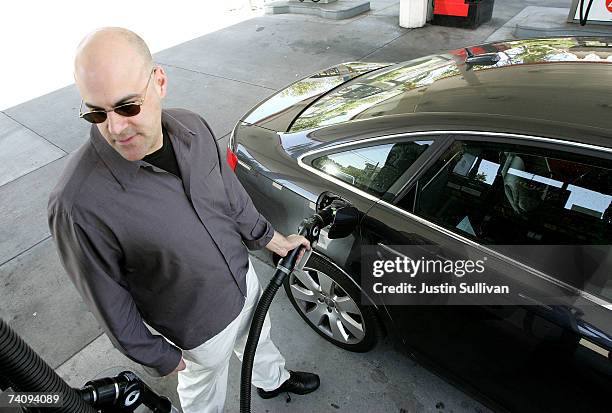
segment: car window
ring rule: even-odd
[[[412,141],[408,142],[391,143],[349,150],[326,155],[315,159],[311,162],[313,167],[327,174],[335,177],[349,184],[376,196],[382,196],[387,190],[416,160],[434,141]]]
[[[410,196],[397,205],[448,229],[486,245],[521,246],[537,245],[548,246],[602,246],[591,251],[580,253],[592,254],[594,265],[609,254],[609,246],[612,242],[612,161],[565,152],[538,149],[526,146],[465,141],[455,143],[419,180],[417,200]],[[596,292],[610,300],[612,296],[612,274],[608,271],[600,280],[564,280],[582,288],[587,284],[597,282]],[[542,270],[555,261],[548,257],[530,257],[529,248],[517,248],[512,251],[519,253],[524,260]],[[579,269],[580,273],[587,274],[587,269]]]

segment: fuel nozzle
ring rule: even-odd
[[[323,228],[330,225],[330,228],[327,237],[331,239],[343,238],[351,234],[357,225],[359,218],[359,214],[357,209],[351,205],[348,201],[333,193],[325,192],[318,197],[317,204],[317,213],[321,218]]]
[[[318,210],[317,214],[321,220],[321,229],[333,223],[336,214],[338,210],[348,205],[348,204],[339,198],[335,198],[337,199],[332,200],[328,205],[323,208]]]
[[[330,225],[330,227],[327,237],[331,239],[343,238],[352,233],[357,224],[359,215],[357,209],[350,205],[350,203],[339,196],[328,192],[323,192],[319,197],[317,201],[317,212],[311,216],[303,220],[298,229],[298,234],[303,236],[310,241],[311,245],[318,241],[322,229]],[[300,246],[292,251],[279,261],[277,268],[286,274],[290,273],[295,266],[299,254]]]
[[[327,236],[330,238],[341,238],[347,235],[337,236],[338,230],[333,228],[337,222],[339,217],[341,218],[339,222],[344,222],[347,216],[347,212],[354,210],[347,201],[334,194],[325,192],[319,196],[317,203],[317,212],[313,215],[303,220],[298,229],[298,233],[306,237],[311,243],[317,241],[320,234],[320,230],[332,224],[330,231],[333,236]]]
[[[119,413],[127,413],[132,412],[139,406],[143,404],[149,408],[153,413],[165,413],[178,412],[172,405],[169,399],[156,393],[135,374],[129,371],[125,371],[114,377],[108,377],[87,382],[85,386],[78,390],[82,398],[89,404],[95,408],[105,411],[111,411]]]

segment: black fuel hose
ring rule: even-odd
[[[264,291],[259,301],[254,313],[243,355],[241,374],[240,395],[240,413],[251,413],[251,388],[252,370],[257,346],[265,318],[274,297],[286,277],[294,269],[299,253],[304,247],[300,246],[289,252],[286,257],[282,258],[277,265],[277,270],[272,279]]]
[[[278,262],[276,271],[272,279],[262,294],[254,313],[243,355],[241,372],[240,395],[240,413],[251,413],[251,384],[253,363],[258,343],[265,318],[275,294],[283,283],[286,277],[293,271],[300,253],[304,247],[301,245],[291,251]],[[337,199],[321,209],[315,214],[303,220],[297,234],[304,236],[311,244],[318,239],[320,230],[330,224],[334,219],[337,209],[347,204],[337,196]]]
[[[13,331],[7,323],[0,319],[0,373],[16,392],[26,392],[59,393],[63,406],[55,408],[50,407],[44,408],[50,412],[73,413],[97,413],[94,409],[83,400],[77,391],[72,388],[22,339]]]

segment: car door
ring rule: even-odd
[[[379,199],[392,197],[390,190],[396,187],[410,169],[419,164],[419,160],[429,157],[435,136],[427,134],[407,138],[400,136],[375,136],[351,143],[338,145],[321,151],[314,151],[301,159],[304,167],[322,177],[326,183],[324,187],[329,191],[343,197],[359,210],[363,216]],[[318,246],[327,256],[358,278],[360,262],[360,242],[358,238],[330,240],[326,237],[327,231],[323,229]]]
[[[466,385],[511,410],[539,410],[572,411],[605,407],[605,389],[612,388],[612,366],[609,359],[612,329],[612,267],[610,258],[611,170],[610,154],[605,149],[573,146],[544,139],[477,133],[454,136],[444,140],[445,146],[413,176],[406,179],[406,185],[393,200],[380,200],[368,213],[362,224],[362,241],[366,251],[379,260],[392,261],[406,258],[424,261],[466,261],[486,257],[486,282],[509,286],[510,294],[469,294],[414,296],[407,294],[373,294],[386,305],[408,347]],[[443,278],[450,286],[460,283],[456,274],[432,274],[430,281],[438,285]],[[367,284],[365,267],[362,271],[362,284]]]

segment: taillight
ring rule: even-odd
[[[228,146],[226,150],[226,159],[228,164],[234,172],[237,164],[237,157],[232,150]]]

